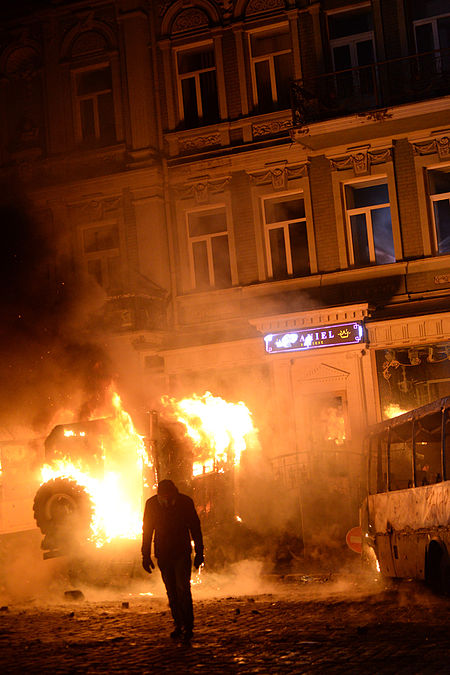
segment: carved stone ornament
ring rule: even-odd
[[[272,184],[274,190],[286,189],[288,180],[299,178],[307,177],[307,164],[297,166],[289,167],[280,167],[267,169],[263,171],[253,172],[248,172],[251,181],[257,185]]]
[[[359,176],[369,174],[371,166],[374,165],[387,162],[391,160],[391,148],[374,152],[363,150],[338,158],[331,158],[330,162],[333,169],[338,171],[352,168],[354,172],[355,176]]]
[[[210,195],[223,192],[231,179],[231,176],[226,176],[215,179],[210,179],[206,178],[205,180],[182,184],[176,185],[174,188],[177,195],[180,199],[195,199],[196,203],[202,204],[209,203]]]
[[[252,132],[254,138],[276,134],[292,128],[292,118],[281,120],[274,120],[256,124],[252,125]]]
[[[206,136],[192,136],[185,138],[179,139],[179,148],[180,152],[185,152],[193,150],[200,150],[206,147],[216,146],[220,145],[220,133],[214,133]]]
[[[431,139],[425,142],[413,143],[414,154],[419,155],[438,154],[440,160],[448,160],[450,156],[450,138],[444,135],[443,137]]]
[[[172,33],[177,33],[197,29],[208,26],[208,17],[204,12],[196,8],[192,8],[182,11],[176,18],[172,27]]]
[[[247,6],[246,12],[246,16],[276,9],[285,9],[285,4],[284,0],[250,0]]]
[[[118,195],[114,197],[92,199],[88,201],[70,204],[69,206],[72,212],[72,216],[74,221],[79,223],[83,223],[91,221],[100,221],[106,218],[110,218],[114,214],[121,208],[122,200]]]

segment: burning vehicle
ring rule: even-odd
[[[44,559],[66,555],[77,558],[90,548],[101,549],[115,541],[134,541],[137,552],[140,545],[143,505],[161,478],[171,478],[182,490],[193,496],[201,519],[206,541],[215,542],[210,547],[218,561],[230,560],[230,547],[225,554],[225,544],[232,540],[236,543],[246,530],[242,515],[241,490],[246,472],[240,464],[244,451],[257,448],[257,437],[250,413],[243,403],[231,403],[207,393],[180,401],[165,398],[160,412],[150,412],[148,432],[146,438],[137,432],[129,414],[123,410],[117,393],[112,395],[113,414],[103,418],[55,426],[44,442],[44,462],[41,468],[42,483],[36,491],[33,504],[34,519],[43,536],[41,544]]]

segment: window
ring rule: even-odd
[[[193,287],[198,290],[207,290],[213,288],[223,288],[228,287],[232,284],[226,210],[224,206],[217,208],[191,212],[187,214],[189,243]]]
[[[405,424],[397,426],[391,428],[389,448],[389,458],[388,462],[389,470],[389,490],[398,490],[413,487],[413,447],[412,438],[413,422],[408,422]]]
[[[421,67],[431,69],[431,72],[439,72],[450,69],[450,51],[441,51],[441,53],[429,54],[435,50],[450,50],[450,17],[448,0],[422,0],[416,3],[413,11],[415,20],[413,21],[416,52],[419,54],[428,53],[427,57],[421,58]]]
[[[373,264],[385,264],[395,262],[394,243],[393,238],[388,186],[385,178],[372,182],[366,182],[344,185],[350,264],[358,266]]]
[[[375,62],[375,51],[372,16],[370,7],[363,7],[358,10],[341,12],[328,15],[328,25],[333,68],[334,72],[345,71],[336,76],[335,81],[337,98],[349,98],[355,95],[373,95],[375,86],[373,69],[369,66]]]
[[[86,70],[75,73],[75,83],[77,106],[77,112],[79,131],[78,135],[81,140],[88,143],[94,141],[104,144],[110,144],[116,141],[116,132],[114,114],[114,107],[111,70],[109,66],[103,66],[98,68]]]
[[[213,43],[199,46],[194,48],[177,52],[177,65],[180,117],[186,127],[196,127],[202,124],[216,123],[219,119],[218,96],[214,50]]]
[[[263,210],[268,270],[269,277],[276,279],[282,279],[292,275],[296,277],[310,274],[309,252],[304,200],[303,195],[290,195],[263,199]]]
[[[104,225],[97,227],[93,227],[85,229],[82,234],[82,245],[88,273],[98,284],[110,292],[115,292],[121,289],[121,274],[120,253],[119,230],[117,225]]]
[[[435,240],[435,248],[438,253],[450,253],[450,167],[428,170],[428,181]]]
[[[415,439],[415,484],[418,486],[433,484],[442,480],[441,457],[442,417],[442,412],[439,411],[419,419],[415,422],[415,427],[414,431]]]
[[[253,96],[255,105],[259,111],[266,112],[290,108],[290,83],[292,79],[292,62],[291,43],[288,24],[249,34],[252,74]]]

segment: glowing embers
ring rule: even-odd
[[[91,435],[89,431],[89,421],[84,432],[75,432],[68,424],[57,457],[42,467],[41,474],[44,482],[57,478],[64,478],[74,481],[86,491],[92,502],[93,512],[90,539],[98,548],[115,538],[137,539],[142,533],[142,501],[143,473],[144,466],[151,467],[151,462],[147,454],[143,439],[136,431],[130,416],[122,407],[120,397],[115,393],[111,393],[112,416],[102,419],[102,434],[97,433],[98,427],[93,423]],[[99,471],[98,463],[89,462],[89,456],[75,457],[71,454],[72,446],[63,447],[67,438],[69,442],[77,434],[86,438],[93,450],[92,457],[101,457],[102,463]],[[64,450],[70,450],[64,457]]]
[[[182,423],[186,430],[186,434],[191,440],[195,449],[195,460],[193,464],[193,476],[214,472],[219,473],[240,463],[241,454],[247,447],[252,437],[257,431],[253,425],[251,414],[244,402],[232,403],[206,392],[203,396],[195,395],[191,398],[186,398],[179,401],[172,399],[164,399],[164,403],[172,408],[178,422]]]

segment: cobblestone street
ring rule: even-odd
[[[239,584],[239,594],[230,592],[234,582],[223,584],[212,578],[193,588],[196,620],[195,635],[191,645],[175,644],[169,636],[172,625],[162,587],[156,574],[151,580],[152,595],[142,595],[145,591],[123,590],[101,597],[98,592],[84,590],[85,598],[78,602],[64,600],[64,593],[56,594],[52,602],[36,599],[3,605],[0,614],[1,673],[148,673],[152,672],[193,673],[426,673],[434,674],[448,672],[450,653],[448,630],[450,618],[450,601],[433,596],[422,584],[403,582],[390,586],[383,582],[373,582],[348,574],[334,577],[317,575],[267,580],[257,585],[255,579],[248,584],[252,594],[245,593],[245,581]]]

